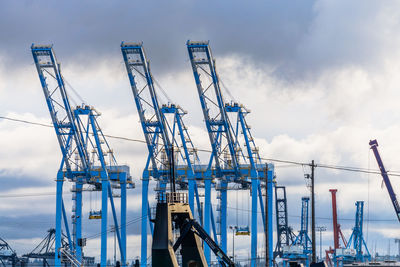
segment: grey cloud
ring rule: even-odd
[[[54,44],[58,55],[65,61],[81,59],[80,65],[111,57],[120,58],[118,45],[123,40],[143,40],[150,58],[155,62],[154,68],[164,72],[167,67],[174,66],[187,68],[187,58],[185,44],[187,39],[211,40],[212,46],[218,56],[235,53],[248,55],[257,62],[277,63],[286,61],[293,57],[297,45],[303,37],[312,21],[314,1],[254,1],[249,3],[225,1],[218,2],[210,1],[200,2],[179,0],[170,2],[128,2],[86,1],[59,2],[43,1],[5,1],[0,4],[0,32],[2,36],[1,46],[9,64],[21,65],[30,62],[29,47],[32,42]]]
[[[41,178],[30,175],[18,174],[16,171],[16,174],[10,174],[10,172],[6,170],[0,170],[0,181],[2,181],[2,185],[0,188],[0,192],[5,192],[11,190],[15,190],[21,188],[32,187],[36,187],[40,188],[41,187],[50,186],[54,184],[54,181],[50,179],[47,182]]]
[[[397,2],[385,3],[370,1],[336,2],[308,0],[304,1],[254,1],[245,3],[238,1],[202,1],[200,5],[197,1],[143,2],[132,1],[128,2],[87,1],[57,2],[42,1],[3,1],[0,5],[0,31],[2,38],[0,46],[9,66],[31,63],[29,47],[32,42],[54,44],[58,55],[63,58],[63,62],[77,62],[81,65],[97,64],[98,60],[117,59],[122,61],[119,51],[119,43],[123,40],[143,41],[155,72],[164,73],[172,72],[177,69],[188,68],[185,41],[189,39],[210,40],[216,57],[235,54],[249,57],[254,64],[275,66],[274,76],[289,80],[308,77],[313,74],[347,65],[354,65],[368,67],[378,67],[383,64],[382,55],[399,42],[394,39],[391,47],[388,37],[398,33],[395,21],[399,16],[390,6],[395,6]],[[384,17],[389,11],[392,16]]]

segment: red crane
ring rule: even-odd
[[[340,239],[342,240],[344,248],[345,247],[347,247],[347,242],[341,230],[340,225],[339,223],[338,225],[337,214],[336,195],[337,189],[330,189],[329,191],[331,192],[332,198],[332,208],[333,228],[334,247],[333,250],[330,246],[330,250],[326,250],[326,261],[328,265],[333,266],[331,259],[329,255],[334,255],[336,249],[340,248]]]

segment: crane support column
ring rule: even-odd
[[[267,210],[268,210],[267,216],[268,224],[268,237],[267,237],[269,244],[268,249],[269,247],[269,266],[273,266],[273,236],[273,196],[274,176],[274,170],[272,166],[269,166],[267,170],[267,192],[266,197],[268,201],[268,206]]]
[[[107,267],[107,234],[108,204],[108,179],[103,170],[102,173],[102,179],[101,183],[102,187],[102,200],[101,221],[101,267]]]
[[[256,267],[257,262],[257,217],[258,209],[257,211],[258,191],[258,178],[252,178],[251,185],[251,190],[252,194],[251,199],[252,203],[251,208],[251,267]]]
[[[220,223],[220,227],[221,241],[220,239],[221,248],[226,254],[227,252],[227,191],[228,183],[225,181],[221,181],[221,208],[220,215],[221,213]]]
[[[122,245],[121,262],[121,266],[124,267],[126,266],[126,260],[127,256],[126,251],[126,214],[127,206],[126,185],[127,179],[126,174],[122,174],[120,179],[121,193],[121,223],[120,221],[121,229],[121,241]]]
[[[194,216],[195,212],[194,208],[194,204],[195,188],[195,184],[194,177],[188,177],[188,187],[189,191],[188,198],[189,196],[188,202],[189,200],[189,206],[192,212],[193,216]]]
[[[61,243],[61,237],[62,221],[61,223],[62,217],[62,205],[63,183],[64,181],[63,174],[59,172],[57,176],[56,200],[56,223],[55,244],[55,267],[61,267],[61,257],[60,253]]]
[[[147,265],[147,226],[148,216],[150,216],[150,214],[148,214],[149,207],[148,206],[148,192],[149,178],[147,177],[143,177],[142,182],[142,210],[141,231],[141,267],[146,267]]]
[[[82,189],[83,185],[81,179],[82,178],[78,178],[75,189],[76,191],[75,210],[76,208],[75,216],[76,217],[72,219],[75,220],[76,226],[75,231],[76,229],[76,235],[75,233],[76,240],[74,240],[75,247],[76,251],[76,256],[75,254],[76,259],[80,262],[82,262],[82,247],[80,243],[79,242],[82,238]]]
[[[210,234],[210,226],[211,206],[211,178],[209,179],[205,179],[204,184],[205,182],[205,196],[204,215],[204,230],[208,233],[206,234]],[[206,258],[207,264],[210,264],[211,260],[211,251],[207,244],[204,247],[204,253]]]

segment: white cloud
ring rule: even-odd
[[[253,111],[247,118],[263,157],[309,162],[314,158],[317,163],[362,167],[377,169],[376,163],[368,147],[368,141],[377,137],[385,164],[388,170],[399,170],[397,159],[400,152],[400,126],[399,89],[400,53],[399,46],[398,3],[393,2],[389,5],[369,1],[367,4],[325,1],[320,0],[314,7],[312,24],[302,35],[291,54],[291,58],[274,61],[256,61],[251,53],[230,50],[222,55],[214,52],[220,77],[235,99]],[[103,114],[99,120],[105,134],[143,140],[143,134],[117,42],[113,51],[93,62],[92,54],[80,54],[73,57],[75,61],[69,62],[65,54],[59,60],[66,63],[62,68],[65,77],[88,103],[94,106]],[[7,175],[32,176],[39,181],[53,181],[60,163],[61,155],[54,132],[49,128],[0,120],[0,167]],[[384,216],[389,219],[396,218],[385,188],[381,189],[381,176],[317,168],[317,205],[323,218],[331,218],[329,188],[338,188],[339,217],[350,218],[354,213],[356,200],[365,200],[371,216]],[[13,70],[7,69],[4,62],[0,67],[0,88],[1,106],[0,115],[48,124],[50,120],[35,69],[29,57],[29,51],[25,51],[24,66]],[[190,113],[185,118],[195,145],[202,149],[210,149],[194,81],[189,62],[185,61],[162,72],[153,74],[166,91],[170,98]],[[139,181],[147,155],[147,147],[141,143],[108,138],[120,164],[128,164],[139,187],[129,192],[129,210],[138,213],[141,204]],[[297,216],[301,196],[308,194],[303,176],[309,167],[290,167],[276,163],[277,182],[288,187],[290,216]],[[27,198],[4,200],[0,205],[0,211],[12,212],[16,215],[34,211],[25,205]],[[395,233],[390,225],[381,230],[375,228],[376,222],[371,220],[369,229],[381,239],[393,237]],[[53,206],[44,196],[33,203],[34,207],[50,213],[54,212]],[[9,190],[4,194],[36,192],[55,188],[22,186],[15,190]],[[97,244],[95,239],[88,244],[88,254],[98,255]],[[138,250],[138,236],[130,236],[129,245]],[[396,193],[400,188],[400,181],[392,177]],[[248,249],[244,246],[236,252],[245,256]],[[206,164],[209,155],[202,154],[202,162]],[[299,219],[295,217],[291,223],[297,226]],[[155,66],[158,59],[149,58]],[[346,225],[345,233],[349,234],[350,226]],[[224,87],[226,101],[230,98]]]

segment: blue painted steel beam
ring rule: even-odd
[[[121,219],[120,223],[121,227],[121,244],[122,248],[121,259],[121,263],[122,267],[125,267],[127,264],[126,247],[127,235],[126,226],[127,220],[126,222],[127,202],[127,194],[126,196],[127,184],[126,186],[127,179],[126,174],[123,176],[120,181],[121,191],[121,199],[120,203],[121,207]]]
[[[125,259],[125,256],[122,245],[122,241],[120,233],[120,228],[118,222],[116,211],[112,194],[112,191],[110,183],[108,185],[108,194],[112,210],[113,219],[114,223],[114,230],[116,233],[117,239],[121,257],[123,259]]]
[[[75,248],[76,248],[75,255],[78,261],[82,263],[82,248],[79,244],[79,241],[82,237],[82,189],[83,185],[79,179],[75,186],[76,190],[76,196],[75,205],[76,211],[75,215],[76,231],[76,239],[74,240]]]
[[[142,181],[142,210],[141,231],[141,267],[146,267],[147,265],[147,226],[148,216],[150,216],[148,213],[148,191],[149,179],[147,178],[143,178]]]
[[[61,243],[62,227],[61,223],[62,217],[62,209],[63,203],[62,205],[63,199],[62,201],[63,181],[64,181],[62,177],[57,177],[56,199],[56,219],[55,226],[56,224],[55,241],[55,266],[57,267],[61,267],[61,257],[60,253]]]
[[[220,236],[221,234],[220,242],[220,246],[223,251],[227,251],[227,227],[228,229],[227,220],[227,202],[228,198],[227,189],[228,184],[226,181],[222,181],[221,184],[221,196],[220,225]]]
[[[273,245],[272,247],[273,241],[273,188],[275,183],[274,182],[274,167],[272,164],[268,164],[267,179],[267,193],[266,197],[268,198],[268,209],[269,213],[267,215],[268,224],[269,228],[268,231],[269,237],[268,235],[269,249],[270,261],[269,266],[273,266],[273,256],[272,258],[273,252]]]
[[[210,233],[210,226],[211,206],[211,179],[207,179],[204,181],[205,187],[205,193],[204,220],[204,230],[208,233]],[[211,260],[211,252],[210,248],[206,245],[204,247],[204,252],[207,263],[210,264]]]
[[[258,186],[259,180],[256,178],[252,178],[251,185],[251,267],[256,267],[257,249],[257,218],[258,208],[257,210],[258,192]]]
[[[101,213],[101,261],[100,263],[101,267],[106,267],[107,265],[107,236],[108,230],[107,232],[108,214],[108,190],[109,182],[105,173],[103,173],[101,187],[102,185],[101,204],[102,208]]]

